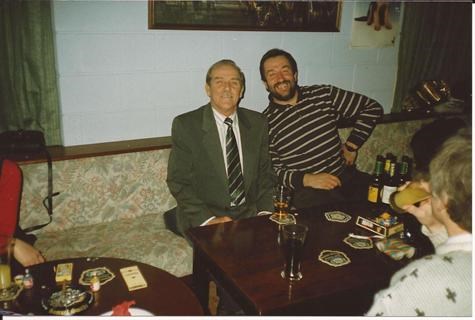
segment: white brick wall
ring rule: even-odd
[[[171,122],[175,115],[194,109],[209,101],[204,91],[204,78],[208,67],[217,60],[227,58],[235,60],[245,73],[247,88],[241,106],[262,111],[267,103],[267,94],[261,82],[258,70],[259,59],[269,48],[278,47],[285,49],[293,54],[299,65],[299,84],[329,83],[365,94],[380,101],[388,113],[391,109],[397,65],[398,38],[395,47],[377,49],[361,48],[350,48],[351,26],[353,15],[354,2],[346,1],[343,5],[340,33],[264,32],[147,30],[147,0],[127,1],[63,1],[55,0],[53,4],[64,140],[65,146],[170,135]]]

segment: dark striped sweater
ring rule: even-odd
[[[341,149],[342,143],[338,133],[337,122],[343,119],[355,120],[354,127],[347,140],[360,147],[367,139],[371,133],[377,121],[383,114],[383,108],[378,102],[365,96],[329,85],[299,86],[299,95],[297,104],[293,106],[279,105],[270,100],[269,106],[263,112],[267,117],[269,122],[270,150],[274,169],[279,177],[279,181],[289,188],[296,189],[303,187],[303,174],[308,173],[329,173],[337,176],[343,171],[345,163]]]

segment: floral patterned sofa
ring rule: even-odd
[[[177,204],[169,192],[166,183],[167,165],[170,149],[158,150],[93,157],[53,162],[54,191],[61,192],[54,199],[53,222],[36,233],[38,239],[35,245],[40,249],[48,260],[70,257],[112,257],[125,258],[153,265],[178,276],[192,274],[192,249],[185,239],[177,236],[165,228],[162,214]],[[25,227],[45,222],[48,218],[47,213],[42,204],[47,188],[47,166],[43,163],[21,165],[23,173],[23,192],[20,213],[20,225]]]
[[[156,150],[58,161],[53,161],[54,190],[61,193],[54,198],[54,221],[46,227],[36,232],[38,239],[36,245],[49,260],[71,257],[80,257],[99,256],[125,258],[146,263],[163,269],[177,276],[189,275],[192,271],[192,249],[185,239],[177,236],[164,227],[163,213],[177,204],[166,186],[166,177],[169,149]],[[412,155],[409,146],[410,138],[421,125],[432,120],[417,120],[377,125],[370,139],[360,150],[357,162],[360,171],[372,172],[376,155],[391,152],[399,157],[404,154]],[[42,202],[47,190],[47,166],[43,163],[25,163],[21,165],[24,179],[20,218],[21,227],[26,227],[45,222],[48,218]],[[349,129],[341,129],[343,138],[349,133]]]

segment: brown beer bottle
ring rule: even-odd
[[[370,203],[377,204],[381,202],[381,190],[383,186],[383,173],[384,159],[382,155],[377,155],[375,166],[371,182],[368,189],[368,196],[367,198]]]
[[[384,182],[381,199],[382,203],[389,205],[389,198],[391,194],[397,190],[396,171],[396,162],[391,160],[390,165],[390,169],[389,176],[387,176]]]
[[[412,164],[411,158],[407,156],[403,156],[401,159],[401,163],[399,165],[398,184],[398,186],[400,186],[407,182],[411,180],[411,173],[410,168]]]
[[[390,170],[391,162],[395,162],[396,161],[396,157],[391,153],[387,153],[386,156],[384,164],[384,180],[388,179],[388,178],[390,174]]]

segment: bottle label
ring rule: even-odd
[[[383,187],[382,196],[382,202],[386,204],[389,204],[389,199],[391,194],[397,190],[397,187],[395,186],[385,186]]]
[[[379,191],[379,188],[378,188],[374,186],[369,186],[368,193],[368,201],[373,203],[377,203]]]

